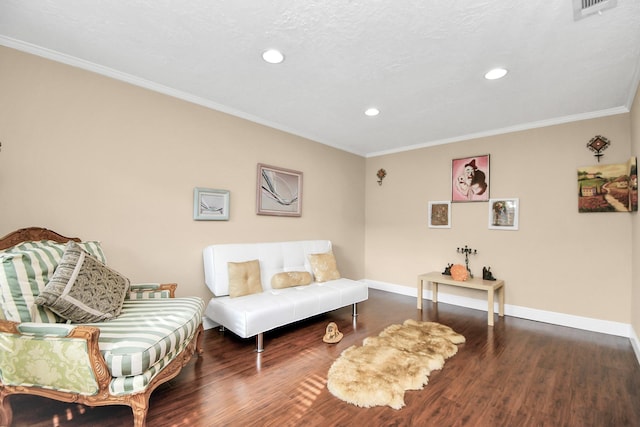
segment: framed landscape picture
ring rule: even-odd
[[[430,201],[428,205],[428,222],[429,228],[451,228],[451,201]]]
[[[586,166],[578,168],[578,209],[580,213],[599,212],[633,212],[638,211],[638,197],[637,164],[636,157],[632,157],[627,163],[615,164]]]
[[[512,198],[496,199],[489,199],[489,229],[504,230],[518,230],[519,224],[519,198]]]
[[[453,202],[464,202],[487,201],[489,200],[490,155],[475,156],[456,159],[452,160],[451,181]]]
[[[302,182],[303,176],[302,172],[262,164],[258,164],[257,174],[256,213],[260,215],[291,216],[297,217],[301,216],[302,198]]]
[[[202,188],[194,188],[194,202],[193,211],[194,220],[229,220],[229,208],[230,204],[229,200],[230,192],[227,190],[222,190]]]

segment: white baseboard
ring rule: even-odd
[[[632,340],[633,331],[630,324],[578,316],[512,305],[505,303],[505,315],[568,327],[630,338],[636,354],[640,361],[640,346],[637,336]],[[456,296],[438,291],[438,301],[458,306],[480,310],[487,311],[487,300]],[[364,279],[362,281],[372,288],[417,298],[417,288]],[[424,289],[422,298],[432,300],[432,294],[430,290]],[[497,301],[494,310],[497,314]]]

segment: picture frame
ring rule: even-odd
[[[222,190],[196,187],[194,190],[193,216],[194,220],[229,220],[230,206],[230,192],[227,190]]]
[[[451,175],[452,202],[479,202],[488,201],[490,197],[490,155],[486,154],[455,159],[452,160]]]
[[[489,229],[500,230],[518,230],[519,226],[519,198],[495,198],[489,200],[488,220],[489,218],[488,227]]]
[[[301,216],[302,208],[303,173],[299,171],[258,163],[257,168],[256,205],[256,213],[259,215],[265,215],[299,217]]]
[[[428,201],[428,224],[429,228],[451,228],[451,201]]]
[[[638,212],[637,158],[633,156],[626,163],[612,164],[601,164],[579,167],[577,171],[578,199],[578,212],[583,213],[618,212]]]

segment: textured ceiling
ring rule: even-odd
[[[574,22],[572,0],[534,1],[510,0],[397,0],[278,0],[204,0],[90,1],[0,0],[0,44],[77,66],[194,102],[364,156],[368,156],[557,123],[628,112],[640,78],[640,0],[617,0],[617,7]],[[262,62],[261,53],[270,47],[282,50],[287,58],[279,66]],[[510,73],[501,80],[487,81],[483,73],[496,66],[506,67]],[[373,105],[382,111],[378,117],[367,117],[362,112]]]

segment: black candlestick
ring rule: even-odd
[[[463,248],[458,247],[456,252],[465,254],[465,264],[470,277],[473,278],[473,275],[469,267],[469,254],[476,255],[477,255],[477,250],[469,248],[466,244]]]

